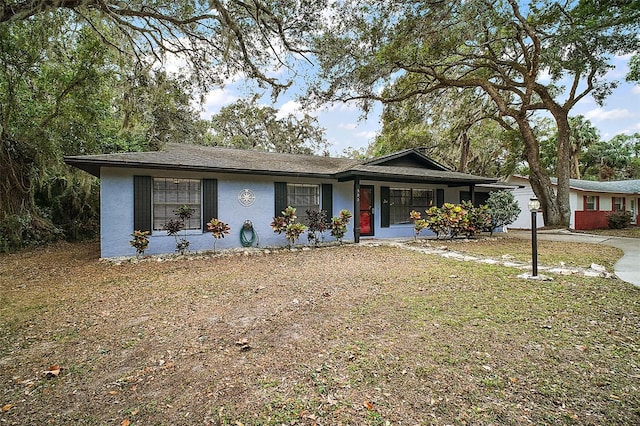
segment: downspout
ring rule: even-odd
[[[474,205],[475,207],[475,184],[470,184],[469,188],[470,194],[470,200],[473,206]]]
[[[358,177],[355,177],[354,182],[354,191],[353,195],[354,201],[354,211],[353,215],[354,221],[354,226],[353,230],[354,234],[354,242],[359,244],[360,236],[360,181]]]

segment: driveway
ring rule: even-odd
[[[538,230],[538,240],[544,240],[570,242],[576,242],[609,245],[620,249],[624,251],[624,255],[614,266],[615,275],[620,279],[636,286],[640,288],[640,239],[634,238],[614,237],[577,233],[565,230]],[[531,239],[531,232],[522,230],[510,230],[508,234],[520,238]]]

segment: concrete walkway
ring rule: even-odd
[[[545,240],[567,242],[574,242],[609,245],[620,249],[624,251],[624,255],[614,266],[615,275],[620,279],[636,286],[640,288],[640,239],[635,238],[615,237],[604,236],[571,232],[567,230],[540,230],[538,233],[538,240]],[[531,231],[514,230],[510,230],[508,235],[531,240]]]

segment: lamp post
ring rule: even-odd
[[[528,207],[531,213],[532,240],[532,276],[536,278],[538,274],[537,255],[537,213],[540,207],[540,202],[535,196],[528,201]]]

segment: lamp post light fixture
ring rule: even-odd
[[[537,254],[537,213],[540,207],[540,202],[535,196],[528,201],[528,207],[531,213],[532,240],[532,277],[537,277],[538,273]]]

